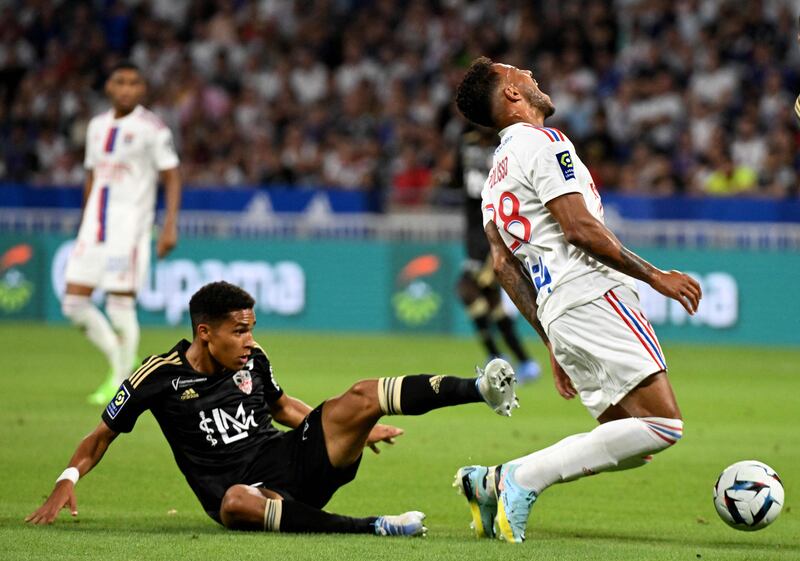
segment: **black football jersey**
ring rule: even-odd
[[[269,406],[284,394],[274,379],[269,359],[260,348],[254,350],[248,363],[239,371],[226,371],[211,375],[194,370],[184,356],[191,343],[183,339],[166,354],[149,357],[123,384],[102,415],[104,421],[114,432],[125,433],[132,431],[139,416],[149,409],[158,423],[171,448],[178,466],[197,495],[201,497],[210,480],[238,481],[258,454],[269,454],[271,442],[283,434],[273,424]]]

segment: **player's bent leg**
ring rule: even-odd
[[[439,408],[469,403],[484,402],[498,414],[509,416],[518,403],[514,389],[515,379],[513,370],[507,362],[501,359],[493,359],[484,370],[478,369],[478,378],[462,378],[451,376],[416,375],[384,378],[360,381],[339,397],[326,401],[322,410],[322,422],[329,459],[334,467],[347,467],[359,458],[371,430],[382,415],[420,415]]]
[[[268,526],[265,516],[265,509],[268,500],[280,500],[281,496],[270,490],[258,488],[241,484],[232,486],[228,489],[223,497],[220,508],[220,520],[226,528],[237,530],[267,530]]]
[[[356,518],[329,513],[297,501],[285,500],[278,494],[270,490],[241,484],[230,487],[223,497],[220,510],[220,520],[226,528],[235,530],[298,533],[374,534],[380,536],[398,535],[403,536],[423,535],[427,531],[422,522],[426,516],[422,513],[414,511],[398,515],[387,515],[376,517]]]
[[[532,506],[538,496],[551,485],[606,471],[626,469],[647,464],[646,457],[661,451],[678,441],[682,433],[682,420],[650,417],[620,419],[601,424],[589,433],[572,436],[558,444],[527,457],[518,463],[504,464],[501,470],[499,487],[497,524],[505,540],[518,542],[524,540],[526,523]]]
[[[515,391],[516,377],[508,361],[497,358],[490,361],[484,370],[477,368],[478,378],[462,378],[451,376],[440,376],[423,375],[379,378],[378,383],[378,401],[382,413],[389,415],[421,415],[437,408],[483,401],[499,415],[510,416],[513,408],[519,406]]]
[[[340,468],[352,465],[361,455],[370,432],[382,414],[378,402],[378,380],[360,380],[347,391],[338,397],[327,400],[322,407],[321,419],[328,457],[333,467]]]
[[[631,417],[646,417],[650,416],[677,419],[682,419],[675,395],[665,371],[660,371],[646,378],[619,401],[618,405],[626,411]]]
[[[515,475],[515,480],[524,487],[540,493],[552,484],[572,480],[580,477],[614,469],[618,470],[643,465],[648,462],[647,457],[671,447],[681,439],[683,431],[683,421],[678,418],[653,416],[621,418],[603,423],[590,432],[580,435],[574,435],[551,447],[519,460],[520,466]]]
[[[620,461],[615,467],[610,468],[605,471],[622,471],[644,466],[651,462],[653,458],[653,454],[648,454],[640,457],[634,457]],[[608,407],[597,419],[599,423],[606,423],[611,421],[630,418],[630,414],[618,404]]]
[[[644,466],[651,462],[653,458],[653,454],[648,454],[640,457],[634,457],[620,461],[616,466],[608,469],[605,471],[623,471]],[[597,419],[599,423],[606,423],[611,421],[630,418],[631,416],[618,404],[609,406]]]
[[[600,417],[601,424],[589,433],[574,435],[551,447],[505,465],[501,469],[499,485],[497,523],[501,536],[510,541],[522,541],[530,509],[538,496],[551,485],[606,471],[616,471],[642,466],[649,462],[654,454],[671,447],[682,437],[683,425],[677,405],[664,373],[660,372],[648,378],[629,394],[633,399],[623,399],[616,407],[607,409]],[[638,412],[642,417],[632,416]]]

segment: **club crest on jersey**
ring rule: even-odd
[[[564,151],[556,154],[555,156],[559,165],[565,180],[569,180],[575,178],[574,166],[572,160],[571,155],[569,151]]]
[[[252,392],[252,378],[250,372],[246,370],[240,370],[233,375],[233,380],[237,387],[243,392],[248,395]]]
[[[130,144],[132,143],[134,139],[134,135],[131,133],[126,133],[123,137],[123,142],[126,144]]]

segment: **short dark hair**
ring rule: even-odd
[[[130,60],[127,59],[123,59],[116,62],[110,69],[108,75],[109,77],[119,70],[133,70],[141,74],[139,66]]]
[[[189,312],[191,320],[193,334],[196,334],[197,326],[202,323],[211,324],[217,323],[225,320],[231,312],[253,309],[255,301],[249,293],[237,286],[224,281],[208,283],[198,290],[191,298],[189,304]]]
[[[500,78],[491,66],[495,63],[490,59],[482,56],[473,61],[459,85],[456,92],[456,105],[465,118],[478,125],[489,127],[494,127],[494,122],[492,115],[492,96]]]

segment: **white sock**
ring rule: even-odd
[[[509,462],[515,464],[527,462],[553,452],[558,449],[569,443],[586,436],[590,433],[581,433],[569,436],[554,444],[549,447],[532,453],[525,456]],[[621,461],[614,467],[609,468],[604,471],[621,471],[645,465],[652,460],[652,455],[649,454],[644,456],[637,456]]]
[[[119,340],[107,319],[92,302],[90,297],[68,294],[62,299],[62,312],[75,325],[84,330],[87,337],[105,356],[115,377],[119,378],[122,371],[121,364],[121,349]]]
[[[120,359],[124,372],[118,382],[122,382],[129,374],[136,361],[140,336],[140,330],[137,315],[135,298],[131,296],[109,295],[106,301],[106,313],[119,337],[120,345]]]
[[[643,465],[649,461],[649,456],[674,444],[682,437],[683,424],[682,420],[654,417],[622,419],[601,424],[589,433],[570,436],[552,446],[514,461],[520,465],[514,473],[514,479],[522,487],[540,493],[550,485],[605,471],[628,469]]]
[[[551,453],[561,448],[567,444],[576,440],[581,439],[588,435],[590,433],[581,433],[579,434],[571,435],[548,447],[531,453],[523,457],[513,460],[508,463],[518,464],[525,463],[536,460],[536,459]]]

